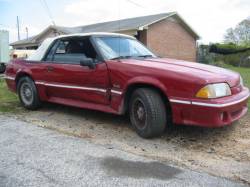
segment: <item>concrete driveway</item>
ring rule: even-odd
[[[67,186],[162,186],[214,186],[243,186],[245,185],[222,178],[212,176],[205,173],[200,173],[176,167],[167,163],[163,163],[151,160],[115,149],[109,146],[98,145],[88,140],[70,136],[46,129],[8,117],[0,116],[0,186]]]

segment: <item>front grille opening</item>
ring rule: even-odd
[[[234,118],[240,115],[242,111],[242,109],[237,110],[232,112],[231,113],[232,118]]]

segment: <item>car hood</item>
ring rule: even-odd
[[[148,59],[136,59],[122,60],[123,63],[133,64],[139,66],[154,68],[162,70],[175,72],[179,74],[187,75],[191,76],[200,80],[203,80],[205,84],[212,83],[226,82],[231,86],[229,87],[233,87],[239,84],[240,80],[240,76],[238,73],[222,68],[214,66],[202,64],[201,63],[191,62],[180,60],[171,59],[165,58],[152,58]]]

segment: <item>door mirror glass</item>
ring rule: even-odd
[[[85,58],[81,60],[80,63],[81,66],[87,66],[91,69],[94,69],[95,68],[95,64],[93,59],[91,58]]]

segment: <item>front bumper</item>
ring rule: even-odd
[[[249,88],[244,88],[240,93],[230,96],[222,98],[206,100],[196,99],[190,100],[175,98],[170,99],[171,105],[172,106],[173,120],[175,124],[181,124],[201,126],[208,127],[218,127],[228,125],[239,119],[246,114],[248,109],[247,107],[247,103],[249,96]]]

